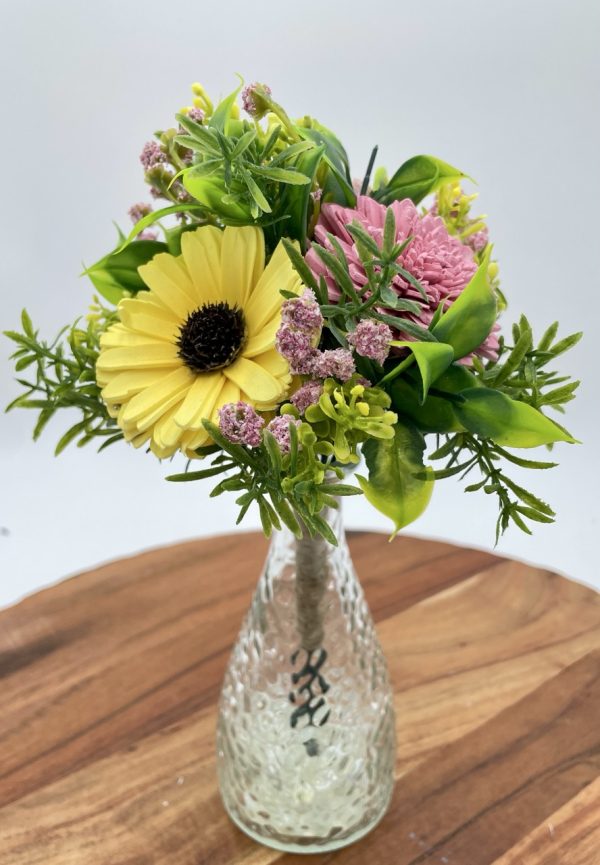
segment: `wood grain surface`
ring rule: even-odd
[[[214,735],[218,694],[229,652],[248,604],[266,552],[266,541],[256,535],[238,534],[161,549],[113,563],[66,581],[0,613],[0,864],[7,865],[254,865],[307,863],[306,856],[284,855],[255,844],[230,823],[221,806],[215,779]],[[359,843],[332,854],[308,857],[315,863],[391,865],[600,865],[600,596],[590,589],[547,571],[474,550],[404,537],[389,546],[380,535],[351,534],[352,552],[386,652],[395,689],[398,730],[397,783],[391,809],[377,829]]]

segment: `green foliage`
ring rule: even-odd
[[[459,170],[435,157],[423,155],[419,155],[411,158],[401,165],[389,182],[379,187],[374,193],[374,197],[383,204],[389,204],[396,200],[409,198],[416,204],[445,184],[468,177]]]
[[[371,439],[391,439],[394,435],[394,424],[397,419],[396,413],[389,411],[391,399],[385,392],[378,388],[369,388],[356,383],[356,376],[340,386],[334,379],[328,379],[324,382],[323,391],[317,404],[310,406],[306,409],[305,416],[323,448],[327,447],[338,463],[359,463],[358,448],[360,444]],[[282,413],[295,414],[295,408],[290,404],[282,406]]]
[[[287,142],[280,126],[270,134],[259,133],[254,125],[246,121],[240,121],[229,131],[198,123],[183,114],[176,116],[185,132],[174,137],[176,142],[193,153],[193,163],[181,171],[183,183],[188,192],[204,207],[225,224],[245,224],[255,221],[263,225],[288,219],[290,203],[303,212],[317,166],[300,157],[319,148],[310,140]],[[285,234],[303,242],[306,235],[306,223],[299,225],[296,218],[293,233],[285,227]],[[295,196],[287,188],[297,186],[303,190]],[[304,173],[303,168],[308,168],[309,173]]]
[[[88,319],[86,327],[80,327],[78,322],[62,330],[50,344],[40,339],[25,310],[22,314],[22,332],[8,331],[4,334],[17,344],[17,349],[12,355],[17,373],[29,368],[34,376],[28,379],[16,377],[24,392],[9,404],[7,411],[16,408],[28,408],[39,411],[32,437],[37,440],[45,426],[59,409],[76,408],[81,412],[82,418],[64,433],[56,446],[55,453],[59,454],[73,440],[80,447],[93,440],[99,441],[101,450],[124,437],[114,419],[109,416],[95,379],[95,366],[99,351],[99,340],[103,331],[117,319],[115,312],[97,305]]]
[[[273,529],[280,529],[284,524],[299,538],[305,530],[312,536],[321,535],[332,544],[337,544],[337,539],[320,513],[324,507],[338,507],[337,496],[360,495],[360,490],[351,485],[335,482],[343,479],[345,471],[331,461],[331,453],[325,454],[310,424],[302,423],[299,430],[294,422],[290,423],[290,453],[283,453],[271,433],[266,429],[261,447],[251,448],[231,443],[214,424],[204,420],[204,425],[219,449],[209,469],[168,476],[168,480],[179,482],[196,480],[221,474],[226,475],[213,489],[211,497],[227,492],[238,493],[237,503],[240,509],[237,524],[241,521],[252,504],[257,503],[265,536],[269,537]]]
[[[480,346],[489,334],[495,322],[497,314],[496,298],[488,279],[488,271],[491,246],[488,247],[482,261],[471,280],[447,311],[443,313],[431,331],[437,339],[451,345],[456,359],[463,358]]]
[[[583,335],[579,332],[557,340],[558,322],[554,322],[545,332],[536,346],[533,339],[532,328],[525,316],[521,316],[519,322],[512,327],[512,347],[501,337],[498,362],[485,365],[475,360],[475,369],[482,383],[504,393],[513,399],[539,409],[547,406],[559,412],[564,412],[564,405],[574,399],[580,382],[571,380],[570,376],[563,376],[547,368],[555,359],[576,345]]]
[[[341,296],[335,304],[329,303],[324,282],[318,285],[303,261],[286,246],[293,264],[306,285],[315,291],[327,326],[338,343],[345,347],[347,333],[353,330],[358,322],[367,318],[388,323],[396,329],[422,341],[437,342],[437,338],[427,329],[409,320],[379,312],[382,306],[398,312],[411,312],[418,315],[422,308],[417,302],[399,297],[391,287],[392,280],[398,274],[408,281],[425,297],[425,291],[418,281],[398,263],[398,258],[412,237],[399,244],[395,242],[395,218],[392,210],[388,208],[383,242],[381,248],[358,222],[347,225],[348,230],[355,241],[367,278],[366,284],[357,289],[350,274],[348,262],[337,238],[331,234],[327,235],[332,249],[327,249],[315,243],[312,248],[327,268],[340,290]]]
[[[84,271],[85,275],[89,276],[96,290],[109,302],[116,305],[124,295],[134,294],[148,288],[138,274],[138,267],[148,262],[154,255],[168,250],[167,244],[150,240],[139,240],[124,247],[122,244],[115,250]]]
[[[369,439],[362,448],[369,474],[368,479],[361,476],[357,476],[361,489],[370,503],[378,510],[393,521],[394,527],[392,538],[404,527],[421,515],[428,505],[433,489],[433,471],[423,466],[424,440],[422,435],[413,425],[398,422],[394,428],[394,437],[390,439]]]
[[[467,430],[483,438],[489,438],[497,444],[509,447],[529,448],[561,441],[572,443],[576,442],[566,431],[531,405],[512,399],[502,392],[487,387],[477,387],[461,391],[462,400],[456,403],[454,407],[459,420]]]
[[[421,405],[425,402],[430,387],[448,368],[454,360],[454,352],[452,346],[442,342],[398,341],[391,341],[391,345],[409,350],[417,363],[421,377],[421,394],[420,401]],[[399,363],[382,381],[392,380],[398,376],[408,364]]]
[[[448,437],[429,458],[434,460],[447,459],[445,467],[435,472],[435,477],[439,479],[459,475],[464,478],[477,468],[482,479],[465,487],[466,492],[484,491],[487,495],[496,495],[498,503],[499,514],[496,526],[496,544],[511,522],[526,533],[531,534],[527,521],[550,523],[554,521],[555,514],[551,507],[536,496],[509,478],[500,462],[505,461],[523,468],[542,470],[554,467],[557,463],[527,460],[517,456],[491,441],[466,432],[462,432]]]

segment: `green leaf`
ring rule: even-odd
[[[26,310],[27,309],[22,309],[21,316],[21,321],[24,333],[31,338],[35,338],[35,334],[32,322],[30,317]]]
[[[86,419],[72,426],[60,439],[55,448],[55,455],[57,456],[66,448],[68,444],[82,432],[86,430],[88,421]]]
[[[384,204],[389,204],[394,201],[408,198],[417,204],[429,194],[434,192],[444,184],[464,179],[468,176],[447,163],[432,156],[420,155],[412,158],[403,163],[387,184],[375,193],[375,197]]]
[[[229,123],[231,119],[231,111],[239,93],[243,85],[243,79],[239,76],[240,83],[237,88],[233,91],[218,104],[208,122],[208,126],[221,132],[227,134]]]
[[[125,292],[137,293],[148,288],[139,275],[138,268],[152,259],[156,254],[167,251],[167,245],[161,242],[148,240],[139,240],[121,249],[109,254],[84,271],[100,294],[111,303],[117,304]]]
[[[493,380],[494,388],[503,382],[507,380],[512,373],[519,368],[527,353],[531,350],[533,343],[532,336],[532,332],[530,328],[524,328],[519,337],[514,347],[502,365],[496,368],[499,370]]]
[[[253,199],[256,204],[263,212],[270,213],[271,211],[271,206],[260,188],[248,172],[242,169],[241,174]]]
[[[312,272],[306,263],[304,259],[298,250],[297,245],[286,238],[283,238],[282,242],[290,260],[294,268],[300,277],[304,285],[310,288],[318,297],[318,286]]]
[[[263,431],[263,442],[269,458],[274,473],[278,478],[282,471],[282,455],[278,444],[272,433],[268,429]]]
[[[566,337],[554,344],[551,348],[552,357],[555,357],[565,352],[577,344],[583,336],[583,332],[577,332]]]
[[[476,435],[491,439],[501,446],[510,447],[528,448],[560,441],[575,443],[575,439],[558,425],[530,405],[512,399],[503,393],[489,388],[481,387],[461,391],[464,402],[454,405],[456,415],[465,428]]]
[[[246,132],[238,139],[231,152],[230,159],[234,160],[244,153],[257,137],[257,130],[254,128]]]
[[[462,358],[480,346],[492,329],[497,315],[496,299],[488,279],[488,268],[492,245],[488,245],[482,261],[475,274],[462,292],[433,328],[432,332],[440,342],[448,343],[453,347],[456,360]]]
[[[411,425],[399,423],[395,427],[395,437],[389,440],[370,439],[363,445],[363,452],[369,473],[368,479],[361,476],[356,477],[368,501],[378,510],[393,521],[394,525],[393,537],[404,527],[421,515],[428,505],[433,490],[433,477],[432,470],[423,466],[424,439],[420,432]]]
[[[176,118],[183,128],[186,129],[190,136],[202,146],[201,150],[214,156],[220,156],[220,151],[217,139],[214,131],[205,126],[194,121],[184,114],[177,114]],[[185,146],[191,146],[188,142]]]
[[[525,504],[539,512],[549,517],[556,516],[550,505],[540,499],[532,493],[520,486],[503,475],[502,479],[506,486],[516,494]]]
[[[204,176],[197,174],[193,169],[184,175],[182,182],[186,190],[201,204],[202,208],[213,212],[225,218],[250,221],[250,209],[244,202],[231,200],[227,203],[223,200],[226,192],[223,177],[214,175]]]
[[[427,397],[430,385],[438,379],[454,361],[454,354],[452,346],[442,342],[428,342],[392,341],[390,345],[409,349],[413,354],[421,374],[422,387],[421,394],[421,406]]]
[[[356,195],[353,189],[349,169],[349,161],[345,149],[333,132],[313,119],[311,128],[295,127],[298,133],[304,140],[308,139],[316,143],[321,151],[323,162],[328,168],[322,185],[324,201],[330,201],[349,206],[354,206],[356,202]]]
[[[226,470],[230,469],[233,465],[229,464],[221,464],[209,468],[197,471],[191,471],[170,475],[166,477],[166,480],[173,482],[188,482],[195,481],[214,476],[219,474]]]
[[[139,233],[162,218],[172,214],[190,211],[191,212],[204,211],[206,208],[202,205],[187,204],[181,204],[171,205],[152,212],[143,217],[135,225],[127,237],[113,254],[121,253],[131,242],[133,242]]]
[[[286,215],[285,234],[289,237],[300,242],[302,250],[306,250],[309,215],[309,208],[311,204],[310,192],[325,149],[323,144],[300,153],[294,165],[300,173],[309,179],[309,183],[299,186],[285,186],[277,208],[277,213]]]
[[[290,169],[286,169],[275,167],[268,167],[248,165],[249,170],[268,179],[287,184],[296,185],[305,185],[311,182],[310,178],[299,171]]]

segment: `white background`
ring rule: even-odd
[[[129,204],[147,198],[137,154],[154,129],[169,125],[174,112],[189,101],[188,84],[200,79],[216,97],[232,90],[237,70],[249,80],[267,81],[293,117],[309,112],[338,133],[348,147],[356,175],[362,175],[371,147],[378,142],[382,161],[392,170],[411,154],[432,153],[462,168],[479,181],[481,211],[487,212],[504,288],[511,303],[507,323],[524,310],[539,331],[559,316],[565,333],[584,328],[587,338],[561,365],[586,380],[567,420],[583,446],[557,446],[560,468],[530,476],[527,483],[558,510],[557,525],[539,527],[532,539],[513,530],[501,541],[499,552],[537,562],[600,587],[594,543],[598,529],[598,268],[599,145],[598,126],[600,7],[594,0],[483,3],[479,0],[422,0],[418,2],[238,2],[86,0],[20,0],[19,4],[2,0],[2,161],[1,327],[15,327],[23,305],[47,337],[87,308],[92,288],[77,273],[111,248],[115,240],[112,218],[126,226]],[[62,417],[35,446],[30,440],[34,414],[22,410],[0,418],[0,606],[68,574],[149,546],[232,530],[235,509],[230,499],[207,500],[208,485],[172,486],[161,479],[173,468],[120,444],[98,456],[93,449],[71,450],[55,460],[51,451],[68,419]],[[464,495],[455,478],[439,483],[430,507],[411,532],[491,548],[496,504],[484,496]],[[358,498],[347,508],[350,526],[384,528],[383,520]],[[7,362],[10,345],[2,339],[1,404],[17,394]]]

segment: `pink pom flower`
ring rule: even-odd
[[[351,352],[342,348],[320,352],[313,365],[313,373],[318,377],[322,379],[330,377],[335,378],[342,382],[347,381],[356,371],[353,357]]]
[[[314,347],[314,343],[319,334],[323,321],[319,306],[312,291],[306,289],[300,297],[287,300],[282,304],[282,323],[276,335],[275,345],[278,352],[287,359],[293,374],[309,374],[312,370],[314,360],[318,353]]]
[[[256,82],[245,87],[242,92],[242,104],[245,111],[251,116],[256,119],[261,119],[270,108],[270,98],[272,91],[268,85]]]
[[[240,444],[252,447],[260,446],[262,439],[262,428],[265,422],[263,418],[257,414],[253,407],[241,400],[236,403],[230,403],[223,406],[219,411],[219,427],[224,436],[234,444]]]
[[[275,418],[268,423],[267,428],[273,435],[280,449],[284,453],[289,453],[291,445],[289,426],[292,422],[298,428],[302,422],[289,414],[285,414]]]
[[[477,266],[471,248],[449,233],[442,219],[432,213],[421,215],[409,198],[391,204],[396,219],[396,241],[401,242],[412,236],[411,241],[397,260],[400,265],[419,281],[426,294],[425,301],[420,292],[400,275],[393,277],[392,288],[399,297],[415,301],[420,305],[419,313],[399,311],[381,306],[380,311],[398,318],[397,333],[407,340],[412,337],[402,332],[402,320],[406,319],[427,328],[440,303],[445,310],[458,298],[474,274]],[[354,241],[346,226],[357,221],[381,247],[387,207],[366,196],[358,196],[356,210],[329,203],[323,205],[315,233],[316,242],[327,249],[333,249],[326,233],[332,233],[340,243],[348,262],[350,275],[356,288],[362,290],[367,283],[367,277]],[[340,298],[340,292],[332,275],[312,247],[306,255],[306,261],[317,278],[323,276],[328,287],[329,299],[334,302]],[[485,341],[476,353],[487,355],[494,352],[493,344],[498,339],[494,336]]]
[[[392,330],[387,324],[370,320],[361,320],[355,330],[347,336],[348,341],[356,350],[359,355],[372,359],[382,365],[390,352],[390,342],[393,337]]]
[[[302,415],[308,407],[317,403],[323,391],[323,386],[321,381],[312,379],[306,382],[290,397],[290,401]]]
[[[314,359],[318,353],[312,345],[311,338],[307,333],[295,329],[288,323],[283,323],[276,334],[275,345],[276,349],[288,362],[292,374],[309,374],[312,370]]]
[[[131,206],[128,211],[129,216],[134,224],[136,223],[145,216],[151,213],[153,208],[151,204],[141,202]]]
[[[140,161],[146,171],[151,169],[161,163],[167,162],[166,154],[163,152],[157,141],[148,141],[144,146],[140,156]]]
[[[319,305],[313,292],[309,289],[305,289],[303,293],[300,297],[286,300],[282,306],[282,321],[312,336],[318,334],[323,325],[323,319]]]

